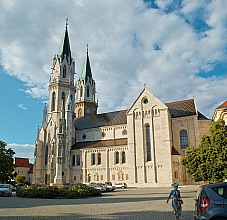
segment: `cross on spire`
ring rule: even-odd
[[[68,25],[68,18],[66,18],[66,28]]]

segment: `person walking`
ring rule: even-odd
[[[171,198],[172,200],[172,206],[176,219],[176,220],[180,220],[182,210],[182,206],[183,202],[181,198],[180,191],[178,189],[178,185],[179,187],[178,183],[173,183],[172,186],[174,189],[172,190],[171,191],[167,199],[167,204]]]

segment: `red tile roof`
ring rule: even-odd
[[[15,157],[14,164],[15,162],[16,167],[25,167],[30,168],[28,172],[29,173],[33,173],[33,164],[29,163],[29,159],[27,158],[21,158]]]
[[[221,105],[217,107],[217,109],[226,108],[227,106],[227,101],[225,101],[225,102],[221,104]]]
[[[17,167],[29,167],[29,159],[27,158],[19,158],[15,157],[15,161],[14,162]]]

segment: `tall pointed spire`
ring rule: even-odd
[[[89,57],[88,52],[88,44],[87,47],[87,51],[85,59],[83,68],[81,76],[81,79],[85,81],[85,83],[90,79],[92,79],[92,73],[90,65]]]
[[[66,23],[65,34],[62,40],[62,42],[59,49],[58,54],[58,58],[61,58],[62,62],[63,60],[65,55],[70,61],[72,60],[71,53],[69,38],[67,26],[68,26],[68,19],[66,19]]]

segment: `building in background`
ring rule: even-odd
[[[193,183],[192,178],[187,173],[181,162],[189,146],[198,146],[202,135],[208,132],[211,121],[198,111],[194,99],[183,100],[174,102],[164,103],[152,94],[145,86],[134,102],[129,109],[98,114],[98,102],[96,98],[96,84],[91,69],[88,48],[86,53],[84,65],[81,76],[77,81],[77,85],[74,85],[75,61],[72,57],[67,26],[66,24],[65,34],[61,45],[58,54],[54,57],[51,78],[49,86],[49,104],[48,109],[44,106],[42,126],[38,129],[34,157],[34,174],[33,183],[55,184],[59,185],[73,183],[106,182],[125,182],[130,186],[168,186],[173,182],[184,184]]]
[[[27,158],[21,158],[15,157],[14,160],[14,164],[16,165],[15,172],[19,175],[24,175],[26,178],[25,182],[26,181],[30,181],[28,182],[32,183],[33,177],[33,164],[31,163],[29,163],[29,159]]]
[[[225,102],[221,104],[221,105],[216,108],[212,119],[213,121],[217,121],[218,119],[222,119],[224,120],[226,125],[227,125],[227,101],[225,101]]]

